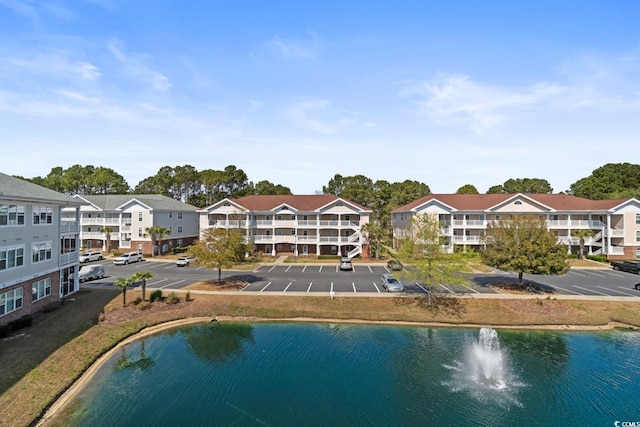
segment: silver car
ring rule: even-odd
[[[339,270],[342,271],[351,271],[353,270],[353,266],[350,258],[346,257],[342,257],[339,266]]]
[[[387,292],[403,292],[404,288],[402,283],[391,274],[384,274],[382,277],[383,285],[382,283],[383,288],[387,290]]]

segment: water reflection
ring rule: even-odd
[[[213,322],[203,325],[199,325],[183,330],[182,332],[187,349],[199,359],[213,365],[225,363],[229,359],[244,358],[244,346],[247,344],[254,344],[253,331],[253,327],[247,323],[225,323]]]
[[[118,358],[115,362],[113,368],[114,371],[129,370],[133,370],[138,369],[144,372],[154,366],[155,362],[145,354],[145,339],[142,339],[140,343],[140,352],[138,358],[134,360],[133,356],[127,356],[127,346],[122,346]]]

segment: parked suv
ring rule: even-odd
[[[101,251],[89,251],[81,254],[80,254],[79,258],[79,262],[82,263],[86,263],[94,261],[100,261],[103,259],[103,255]]]
[[[128,252],[130,253],[125,253],[114,259],[114,264],[117,265],[124,265],[140,261],[144,261],[144,260],[140,254],[136,252]]]

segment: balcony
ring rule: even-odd
[[[79,232],[79,222],[74,220],[66,220],[64,219],[60,221],[60,232],[63,233],[75,233]]]
[[[481,240],[481,236],[452,236],[453,243],[454,242],[460,244],[460,243],[479,244]]]
[[[224,228],[247,228],[247,220],[227,220],[213,219],[209,219],[209,227]]]
[[[86,217],[82,217],[81,222],[83,225],[86,224],[111,225],[119,225],[120,223],[120,219],[118,218],[108,218],[96,217],[98,218],[90,217],[92,218]]]

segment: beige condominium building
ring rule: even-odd
[[[404,237],[413,216],[426,214],[438,219],[445,250],[452,251],[458,246],[467,250],[477,250],[483,246],[482,239],[488,224],[501,219],[509,219],[518,215],[532,214],[542,216],[546,221],[548,229],[557,236],[558,242],[566,244],[571,252],[575,253],[579,251],[579,239],[576,235],[576,230],[590,230],[591,237],[584,237],[585,253],[606,256],[612,259],[633,259],[640,258],[640,203],[637,199],[591,200],[564,194],[432,194],[393,210],[392,215],[394,242]]]
[[[267,255],[290,254],[297,256],[340,255],[353,258],[357,256],[366,257],[367,251],[361,228],[369,222],[371,210],[351,201],[332,195],[252,195],[236,199],[227,198],[200,210],[200,231],[210,228],[240,228],[246,233],[247,241],[256,251]]]
[[[161,248],[156,241],[154,255],[168,253],[172,248],[188,246],[198,238],[198,208],[175,199],[161,195],[130,195],[73,195],[82,205],[80,211],[80,233],[81,245],[83,249],[107,250],[107,235],[110,249],[119,252],[137,252],[149,255],[152,254],[153,240],[146,230],[154,225],[168,228],[172,232],[162,242]]]
[[[4,325],[13,320],[43,309],[47,305],[57,301],[79,290],[77,275],[78,265],[79,201],[73,198],[14,177],[0,173],[0,325]],[[63,215],[63,208],[69,213]]]

